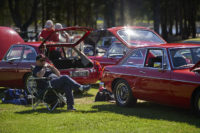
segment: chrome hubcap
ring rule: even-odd
[[[119,103],[124,104],[125,104],[129,96],[129,94],[128,87],[123,83],[121,83],[117,86],[116,91],[116,98]]]

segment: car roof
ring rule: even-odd
[[[110,30],[119,30],[125,28],[139,29],[148,30],[152,30],[150,28],[138,26],[119,26],[117,27],[112,27],[107,29]]]

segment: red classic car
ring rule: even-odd
[[[102,70],[100,65],[98,62],[92,61],[75,47],[91,32],[91,29],[82,27],[69,27],[65,29],[59,30],[58,29],[55,33],[51,33],[57,35],[59,42],[55,42],[47,41],[48,39],[42,42],[26,42],[16,45],[12,45],[0,63],[0,87],[22,88],[26,88],[26,82],[30,75],[31,69],[30,71],[30,66],[35,64],[35,59],[37,55],[41,53],[45,54],[48,58],[50,63],[51,63],[58,68],[62,75],[66,74],[72,77],[73,79],[82,84],[90,84],[95,83],[100,78],[102,74]],[[71,38],[70,42],[66,42],[65,32],[69,33]],[[72,39],[78,34],[80,36],[79,40]]]
[[[103,33],[105,34],[101,34],[97,41],[97,45],[99,41],[99,39],[101,43],[101,38],[107,38],[104,36],[108,36],[111,38],[115,38],[115,41],[112,41],[112,43],[106,52],[103,56],[89,56],[90,59],[98,61],[102,66],[103,67],[109,65],[115,65],[124,55],[129,50],[127,49],[132,49],[137,47],[140,46],[147,45],[164,44],[167,42],[164,40],[156,33],[154,31],[144,27],[124,26],[126,27],[119,27],[109,28],[105,31],[104,29]]]
[[[200,46],[195,44],[162,44],[160,45],[156,45],[140,47],[136,48],[132,50],[116,65],[110,66],[106,66],[104,69],[102,80],[104,83],[107,90],[114,93],[116,104],[120,106],[129,106],[135,104],[138,99],[149,101],[153,101],[158,103],[176,106],[186,108],[191,108],[195,110],[200,115],[200,71]]]

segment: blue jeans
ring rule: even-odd
[[[74,80],[68,76],[66,75],[62,75],[64,76],[61,76],[57,78],[51,80],[51,83],[52,87],[62,91],[64,91],[65,95],[66,95],[67,101],[66,101],[68,106],[74,105],[74,99],[72,91],[72,89],[75,90],[79,90],[79,88],[81,85]]]

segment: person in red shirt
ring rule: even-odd
[[[58,41],[58,36],[57,35],[53,33],[55,31],[53,21],[51,20],[47,20],[45,24],[45,27],[41,32],[39,36],[39,40],[43,41],[44,40],[48,38],[48,41]],[[49,38],[47,37],[51,34],[52,34]]]

